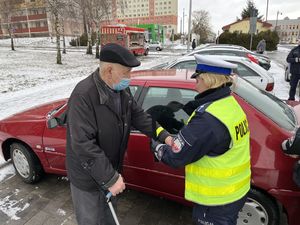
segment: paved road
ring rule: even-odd
[[[71,201],[69,186],[69,182],[63,177],[52,175],[48,175],[36,185],[24,184],[18,176],[14,176],[11,178],[2,182],[0,188],[0,224],[19,225],[72,225],[76,224]],[[182,224],[189,225],[193,224],[191,220],[191,215],[192,209],[181,205],[177,203],[131,190],[127,190],[121,196],[118,203],[118,209],[117,214],[122,225],[178,225]]]

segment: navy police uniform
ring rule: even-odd
[[[183,110],[190,114],[194,111],[194,116],[190,119],[189,123],[180,130],[178,134],[174,137],[172,147],[164,144],[153,143],[152,148],[156,157],[164,163],[176,168],[185,166],[199,160],[205,156],[216,157],[221,155],[228,151],[231,147],[231,136],[226,126],[218,119],[206,111],[207,107],[214,102],[221,99],[231,96],[230,83],[215,89],[211,89],[199,94],[195,98],[195,100],[190,102],[183,107]],[[238,213],[246,201],[246,195],[238,200],[228,204],[222,205],[209,206],[200,204],[196,204],[193,210],[193,217],[197,224],[214,225],[231,225],[236,224]],[[199,70],[199,64],[203,64],[202,59],[195,56],[198,64],[196,72],[192,77],[193,78],[209,69],[206,65],[201,65]],[[217,67],[216,69],[218,74],[228,73],[226,72],[226,68]]]

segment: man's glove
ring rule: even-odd
[[[161,142],[156,141],[153,139],[151,139],[151,150],[155,157],[158,161],[161,161],[162,157],[164,153],[164,149],[163,148],[164,144],[160,143]]]
[[[298,63],[300,62],[300,58],[299,57],[295,57],[295,62]]]

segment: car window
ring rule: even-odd
[[[261,76],[254,71],[245,65],[241,63],[237,62],[233,62],[229,60],[227,61],[235,64],[238,66],[235,70],[234,68],[234,72],[238,74],[239,76],[243,77],[247,77],[251,76],[252,77],[257,76],[255,77],[259,77]]]
[[[183,127],[187,120],[188,120],[189,116],[182,108],[187,102],[192,101],[197,94],[197,92],[193,90],[173,88],[157,87],[150,87],[147,92],[142,105],[143,109],[148,113],[163,127],[170,133],[175,134]]]
[[[235,88],[234,87],[234,92],[255,108],[260,111],[277,124],[281,127],[289,131],[293,131],[297,125],[296,118],[293,109],[286,104],[286,103],[279,99],[275,96],[267,92],[260,90],[254,86],[249,82],[243,79],[237,79],[237,84]]]
[[[189,60],[191,61],[186,61],[180,62],[172,66],[171,68],[176,69],[195,69],[196,67],[196,61],[194,60]]]
[[[214,51],[212,51],[214,55],[222,55],[233,56],[237,56],[239,55],[234,52],[228,51],[212,50]]]
[[[130,85],[129,87],[132,94],[132,96],[134,96],[138,88],[138,86],[134,86]]]

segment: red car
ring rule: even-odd
[[[245,80],[238,78],[237,84],[233,89],[233,95],[247,114],[251,135],[252,187],[245,205],[239,216],[239,224],[256,224],[279,225],[281,220],[282,212],[286,213],[290,225],[300,225],[300,189],[292,179],[293,167],[298,158],[284,154],[281,145],[284,140],[294,135],[299,125],[300,117],[300,105],[292,107],[269,93],[259,90]],[[4,158],[7,160],[11,158],[18,173],[26,183],[36,182],[45,172],[66,175],[65,164],[65,157],[66,131],[63,120],[67,106],[67,99],[33,108],[0,121],[0,144]],[[145,136],[132,128],[132,130],[127,153],[125,157],[123,174],[128,187],[172,199],[183,203],[187,203],[184,199],[184,169],[173,169],[154,160],[149,148],[149,139]],[[193,99],[196,94],[194,80],[190,79],[192,72],[175,70],[153,71],[137,71],[132,73],[131,91],[138,102],[146,110],[156,105],[166,105],[171,101],[177,101],[184,104]],[[178,110],[172,117],[178,121],[187,121],[188,115],[182,110]],[[170,128],[170,132],[176,133],[176,129]]]

